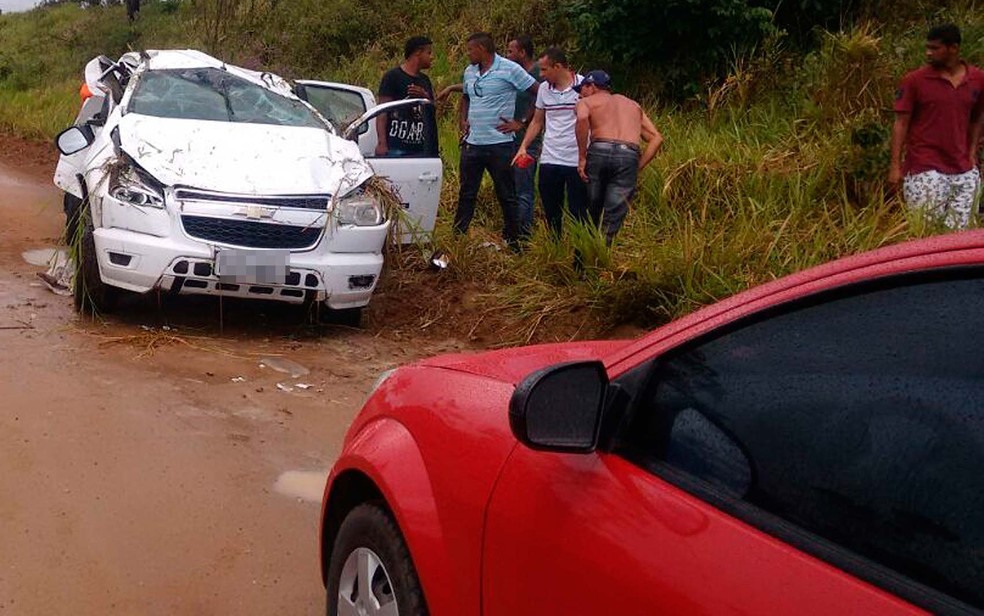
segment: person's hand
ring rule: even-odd
[[[903,177],[901,167],[893,163],[890,167],[888,179],[888,184],[893,187],[898,187],[901,183]]]
[[[375,155],[378,157],[383,157],[387,156],[388,152],[388,146],[385,139],[378,143],[375,149]]]
[[[511,162],[511,166],[516,166],[520,160],[528,155],[525,147],[520,146]]]
[[[469,134],[470,130],[470,123],[466,120],[461,120],[459,123],[459,135],[462,140]]]
[[[499,132],[506,133],[515,133],[521,131],[524,127],[523,123],[517,120],[500,117],[501,122],[496,128]]]
[[[452,87],[449,86],[442,89],[436,96],[435,100],[440,103],[445,101],[450,95],[454,91]]]
[[[580,158],[578,162],[577,170],[579,175],[584,182],[587,183],[590,181],[586,172],[586,159]]]
[[[412,84],[408,86],[407,91],[408,97],[413,98],[419,98],[430,99],[430,95],[428,93],[424,88],[417,84]]]

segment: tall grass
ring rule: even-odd
[[[964,28],[964,55],[973,63],[984,63],[984,14],[970,2],[917,21],[857,25],[843,32],[825,34],[817,50],[805,56],[784,50],[781,37],[769,42],[754,57],[736,58],[730,79],[707,85],[706,94],[687,105],[669,108],[647,100],[647,109],[666,138],[664,149],[641,175],[636,200],[613,247],[607,248],[597,230],[567,222],[559,241],[540,224],[526,250],[518,256],[500,246],[501,215],[488,181],[481,189],[471,236],[459,237],[450,232],[458,185],[458,147],[454,104],[438,109],[445,182],[434,242],[450,254],[452,267],[440,274],[430,272],[419,251],[390,255],[384,287],[412,306],[421,328],[449,314],[463,320],[455,329],[468,334],[484,330],[490,343],[501,344],[602,334],[620,323],[652,326],[754,285],[837,257],[940,231],[938,227],[908,218],[901,204],[884,190],[893,85],[903,72],[920,64],[924,31],[929,22],[952,18]],[[193,3],[149,3],[135,29],[127,26],[121,7],[83,11],[72,5],[0,18],[0,127],[33,138],[50,137],[72,121],[77,105],[77,86],[83,63],[98,53],[117,54],[128,48],[201,47],[235,62],[274,69],[291,77],[323,78],[376,87],[381,73],[398,62],[403,38],[421,32],[434,37],[438,60],[430,75],[436,86],[457,82],[464,64],[463,40],[470,31],[482,29],[511,34],[533,29],[540,44],[569,42],[562,27],[548,19],[560,0],[505,0],[493,4],[453,0],[409,0],[404,3],[345,0],[298,0],[277,13],[274,1],[203,0]],[[583,269],[574,268],[574,251],[585,256]],[[208,13],[224,2],[237,10]]]

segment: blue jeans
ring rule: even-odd
[[[602,228],[606,237],[606,242],[610,245],[621,227],[627,213],[629,204],[635,193],[640,155],[638,146],[613,142],[592,142],[588,150],[585,170],[588,177],[588,205],[589,213],[594,223]]]
[[[531,236],[534,217],[534,202],[535,196],[534,181],[538,166],[539,150],[535,143],[526,151],[534,159],[534,163],[526,168],[514,167],[514,171],[517,199],[519,232],[521,239],[526,240]]]
[[[461,145],[460,166],[460,186],[458,203],[454,223],[454,230],[459,233],[466,233],[474,214],[475,204],[484,172],[488,171],[492,179],[498,201],[502,210],[504,223],[503,236],[506,242],[513,248],[518,248],[520,233],[514,169],[511,164],[515,149],[513,142],[491,145],[475,145],[467,143]]]

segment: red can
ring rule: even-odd
[[[536,162],[534,158],[528,154],[524,154],[518,158],[515,163],[516,166],[521,169],[525,169],[531,166]]]

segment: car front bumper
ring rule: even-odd
[[[356,308],[367,304],[377,283],[383,262],[381,251],[389,226],[387,222],[378,226],[335,229],[333,238],[324,237],[314,248],[302,251],[290,251],[286,284],[248,283],[222,281],[215,273],[215,256],[217,251],[226,247],[176,234],[161,237],[118,228],[100,228],[93,231],[101,278],[107,284],[140,293],[158,289],[183,293],[255,298],[300,303],[309,298],[324,302],[332,309]],[[357,246],[377,250],[366,252],[336,252],[329,248],[349,250]]]

